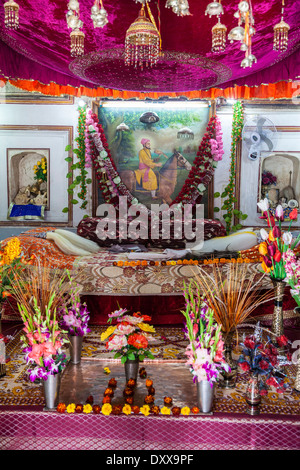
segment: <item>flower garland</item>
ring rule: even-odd
[[[88,202],[86,199],[87,191],[87,184],[89,184],[93,181],[87,177],[88,172],[85,168],[90,166],[90,162],[89,157],[87,159],[85,155],[89,156],[89,153],[87,153],[86,145],[87,141],[86,136],[86,116],[87,110],[86,106],[82,106],[84,107],[79,107],[78,130],[78,136],[74,139],[77,144],[77,149],[72,149],[71,145],[66,146],[65,151],[70,151],[71,149],[77,157],[79,161],[70,166],[71,171],[65,176],[68,178],[72,177],[72,171],[78,169],[79,171],[79,175],[75,177],[74,181],[71,184],[68,189],[68,193],[73,195],[76,186],[80,185],[80,190],[77,194],[78,198],[82,200],[80,207],[80,209],[86,209]],[[72,197],[71,204],[78,204],[78,200]],[[67,157],[64,161],[72,162],[72,157]],[[68,207],[65,207],[61,212],[68,212]]]
[[[227,186],[221,195],[222,199],[227,197],[222,206],[221,209],[227,211],[223,217],[226,224],[226,231],[228,235],[231,231],[235,231],[242,228],[242,224],[237,224],[236,226],[232,226],[232,220],[234,215],[243,220],[247,219],[247,215],[236,209],[234,209],[235,202],[237,202],[234,192],[235,185],[236,169],[236,153],[237,143],[241,140],[241,136],[243,128],[244,122],[243,108],[242,103],[238,101],[238,102],[233,105],[233,118],[231,138],[232,138],[231,148],[230,163],[230,171],[229,182]],[[219,192],[215,196],[219,196]]]
[[[97,115],[88,109],[87,114],[86,139],[88,142],[89,155],[88,157],[93,163],[96,170],[96,176],[98,180],[99,187],[102,192],[105,202],[110,203],[117,204],[119,196],[126,196],[129,204],[138,204],[138,200],[134,198],[121,179],[111,155],[103,129],[99,122]],[[171,206],[181,205],[185,203],[194,204],[199,196],[204,194],[212,177],[218,161],[221,160],[224,153],[222,139],[221,125],[217,117],[213,116],[210,120],[203,138],[189,174],[179,194],[172,203]]]
[[[243,258],[239,257],[240,258],[218,258],[198,260],[190,259],[189,260],[185,259],[181,260],[155,261],[153,260],[149,261],[145,260],[127,261],[114,261],[112,266],[123,267],[128,267],[128,266],[132,267],[141,266],[164,266],[187,265],[213,264],[240,263],[240,264],[245,263],[251,263],[251,259],[247,258]]]

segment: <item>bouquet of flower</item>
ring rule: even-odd
[[[277,180],[277,177],[270,172],[265,170],[262,174],[262,185],[269,185],[276,184]]]
[[[283,258],[286,275],[285,282],[291,287],[290,292],[292,296],[295,300],[298,306],[300,307],[300,259],[297,258],[294,252],[290,249],[283,253]]]
[[[186,309],[182,312],[186,321],[186,327],[185,329],[186,335],[190,342],[186,349],[186,354],[188,358],[187,364],[190,368],[194,382],[200,382],[203,380],[208,380],[212,387],[222,369],[229,373],[230,370],[229,365],[226,363],[223,355],[224,351],[224,342],[221,333],[221,326],[214,321],[214,312],[201,297],[197,291],[193,292],[190,284],[189,288],[185,288],[184,295],[186,302]]]
[[[69,277],[70,290],[68,293],[68,299],[59,312],[59,324],[63,329],[68,331],[69,335],[74,336],[83,336],[91,331],[88,327],[88,323],[90,319],[89,312],[86,303],[81,303],[80,296],[80,289],[78,285],[77,286],[69,273],[67,273]]]
[[[286,275],[285,270],[285,264],[283,258],[283,254],[289,249],[293,250],[297,244],[300,238],[300,234],[294,242],[290,230],[292,222],[297,219],[298,215],[296,208],[289,215],[290,222],[287,232],[282,232],[281,223],[284,219],[283,207],[279,204],[276,208],[275,215],[274,217],[269,209],[269,202],[266,198],[257,203],[263,214],[261,218],[266,220],[270,229],[269,234],[265,229],[261,229],[260,233],[263,241],[259,244],[259,252],[263,258],[262,265],[263,271],[268,273],[272,279],[281,280],[285,279]],[[276,221],[278,221],[278,226],[276,225]]]
[[[32,382],[38,378],[47,380],[48,375],[54,375],[62,371],[67,362],[66,356],[61,349],[63,344],[67,342],[64,336],[64,331],[60,329],[55,313],[52,309],[53,299],[57,293],[53,293],[46,308],[45,315],[43,315],[34,297],[33,301],[35,316],[23,305],[17,304],[25,326],[24,330],[25,334],[21,338],[24,349],[26,362],[34,367],[30,371],[29,377]]]
[[[38,161],[36,165],[34,165],[33,169],[35,174],[34,179],[38,180],[47,181],[47,161],[46,157],[42,157],[41,161]]]
[[[107,329],[101,336],[101,340],[105,341],[107,338],[106,347],[109,351],[116,351],[114,358],[118,358],[121,357],[121,363],[125,363],[128,359],[133,360],[138,359],[142,362],[146,356],[151,359],[155,358],[148,349],[148,341],[151,334],[155,333],[155,328],[147,323],[147,322],[151,321],[151,317],[147,315],[143,315],[139,312],[133,313],[133,315],[127,314],[127,309],[120,309],[113,312],[109,315],[108,323],[112,323],[113,319],[117,321],[115,325],[110,325]]]
[[[246,336],[241,344],[242,352],[238,360],[239,365],[244,372],[249,371],[260,378],[264,376],[266,380],[259,382],[260,394],[263,395],[267,393],[268,386],[275,386],[278,393],[285,391],[286,385],[283,380],[285,376],[280,369],[280,365],[288,364],[290,363],[288,357],[280,356],[278,349],[288,344],[288,339],[283,335],[273,340],[268,336],[266,342],[262,341],[261,327],[257,326],[253,334]]]

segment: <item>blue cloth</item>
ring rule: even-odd
[[[41,217],[42,215],[42,206],[30,204],[24,205],[18,205],[14,204],[11,211],[10,216],[11,217],[16,217],[28,215],[31,216],[36,216]]]

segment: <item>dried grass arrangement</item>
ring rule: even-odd
[[[68,272],[50,268],[46,261],[41,261],[35,257],[34,265],[25,265],[24,269],[14,271],[11,285],[12,287],[12,295],[18,304],[24,307],[27,312],[33,316],[36,311],[36,306],[40,309],[42,316],[46,314],[47,309],[51,299],[51,309],[53,313],[58,311],[61,306],[66,302],[70,288]]]
[[[259,273],[251,272],[248,264],[240,263],[230,263],[228,266],[227,277],[224,279],[224,268],[217,264],[212,265],[212,271],[204,270],[201,266],[195,267],[196,273],[195,283],[201,295],[203,295],[209,306],[214,312],[214,317],[217,323],[222,326],[224,336],[236,330],[238,326],[248,319],[253,311],[258,307],[264,303],[274,299],[274,294],[273,289],[265,291],[262,287],[262,283],[265,273]]]

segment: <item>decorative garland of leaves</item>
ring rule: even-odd
[[[87,193],[87,184],[89,184],[93,181],[89,178],[85,178],[88,173],[86,169],[86,153],[85,136],[86,114],[86,105],[78,109],[79,113],[78,124],[78,136],[74,139],[77,144],[77,148],[75,149],[70,145],[66,146],[65,150],[68,151],[72,150],[77,157],[79,161],[71,165],[70,172],[65,176],[69,179],[72,175],[72,171],[79,169],[80,171],[79,175],[77,175],[71,184],[68,189],[68,193],[73,195],[75,190],[76,186],[80,185],[80,190],[77,194],[78,198],[82,200],[82,205],[81,203],[80,209],[85,209],[87,205],[86,195]],[[78,204],[79,201],[73,197],[71,201],[72,204]],[[72,157],[67,157],[64,161],[72,162]],[[63,209],[63,212],[68,212],[68,207]]]
[[[223,153],[222,136],[219,119],[215,116],[210,119],[192,167],[189,173],[188,177],[179,194],[174,200],[170,206],[180,205],[185,203],[194,204],[199,196],[204,194],[211,179],[218,161],[222,158]],[[88,110],[87,116],[88,130],[89,147],[91,154],[90,156],[96,170],[96,176],[98,180],[99,187],[102,192],[105,202],[109,203],[118,204],[118,196],[127,196],[129,204],[137,204],[138,200],[134,198],[122,181],[110,153],[105,135],[102,127],[99,122],[97,115]],[[211,150],[213,145],[214,151]]]
[[[222,205],[221,209],[227,211],[223,217],[226,224],[226,230],[227,234],[238,230],[242,228],[241,224],[232,225],[233,216],[235,216],[239,219],[244,220],[248,217],[239,210],[233,208],[237,200],[234,193],[236,172],[236,151],[237,143],[240,142],[244,123],[243,107],[241,102],[238,102],[233,105],[233,118],[231,138],[232,138],[231,146],[230,165],[230,169],[229,182],[221,195],[222,198],[226,198]],[[219,197],[221,193],[215,193],[215,197]]]

